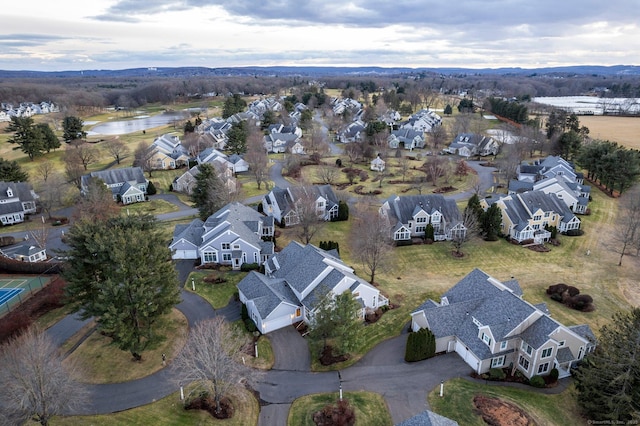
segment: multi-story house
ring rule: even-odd
[[[314,246],[291,242],[283,250],[276,254],[265,263],[265,274],[251,271],[238,285],[239,297],[241,302],[245,304],[248,314],[262,333],[267,333],[303,321],[307,323],[312,320],[315,311],[324,299],[350,291],[362,307],[359,314],[363,319],[366,312],[388,304],[388,300],[376,288],[354,274],[354,270],[343,263],[335,250],[325,251]]]
[[[314,202],[318,218],[324,220],[331,220],[338,217],[339,200],[337,198],[330,185],[318,185],[316,186],[283,188],[275,187],[267,194],[262,198],[262,207],[265,214],[274,218],[277,222],[286,226],[292,226],[299,223],[299,210],[301,202]]]
[[[580,229],[581,222],[562,200],[552,193],[547,194],[541,191],[531,191],[505,196],[494,201],[500,209],[502,214],[501,232],[517,242],[532,241],[539,244],[550,239],[551,233],[545,227],[556,227],[559,232],[566,232],[572,230]],[[483,208],[489,207],[486,199],[481,201]]]
[[[38,197],[33,190],[30,184],[23,182],[0,182],[0,222],[4,225],[8,225],[24,222],[25,216],[36,212],[36,201]]]
[[[537,375],[547,375],[554,368],[558,369],[560,379],[569,376],[573,366],[596,347],[595,337],[588,325],[566,326],[553,319],[544,303],[533,305],[522,299],[522,291],[517,280],[501,282],[478,269],[475,269],[444,294],[439,301],[427,300],[411,314],[411,327],[413,331],[427,327],[436,337],[436,352],[455,352],[478,374],[486,373],[492,368],[510,368],[519,370],[527,379]]]
[[[114,201],[119,201],[126,205],[127,204],[146,201],[147,188],[149,183],[140,167],[129,167],[127,168],[113,169],[101,171],[95,171],[81,177],[81,194],[86,195],[91,181],[95,179],[99,179],[111,190]]]
[[[450,240],[457,236],[466,234],[466,228],[462,221],[462,216],[454,200],[447,200],[444,196],[437,194],[423,195],[399,196],[393,195],[384,202],[379,211],[380,214],[386,217],[392,227],[393,241],[409,241],[415,237],[424,237],[427,225],[433,225],[435,241]]]
[[[242,204],[235,202],[225,206],[207,218],[205,222],[197,219],[186,225],[176,225],[174,230],[173,239],[169,247],[172,252],[172,259],[199,259],[202,264],[212,264],[231,265],[233,269],[240,269],[243,263],[264,264],[274,252],[274,244],[270,241],[264,241],[272,238],[274,233],[273,218],[262,215],[255,210]]]

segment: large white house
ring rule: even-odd
[[[344,264],[335,250],[325,251],[312,245],[304,245],[292,241],[281,252],[277,253],[266,262],[264,274],[252,271],[238,284],[240,302],[245,304],[249,315],[262,333],[267,333],[301,321],[308,323],[312,321],[314,312],[325,297],[332,297],[350,291],[363,308],[360,313],[363,318],[366,312],[388,304],[388,299],[381,295],[379,290],[354,274],[353,269]]]
[[[313,200],[315,204],[318,218],[324,220],[331,220],[338,217],[339,210],[339,201],[332,189],[331,185],[316,185],[318,186],[281,188],[275,187],[267,194],[262,198],[262,207],[263,211],[266,215],[271,216],[278,222],[287,226],[292,226],[299,223],[299,210],[300,204],[304,199],[308,202]]]
[[[570,376],[572,367],[588,353],[594,350],[596,345],[595,337],[588,325],[566,326],[551,318],[545,303],[533,305],[522,299],[522,290],[516,280],[501,282],[478,269],[475,269],[440,297],[440,301],[427,300],[411,314],[411,327],[414,332],[422,328],[430,329],[436,339],[436,352],[455,352],[478,374],[487,373],[490,368],[516,367],[527,379],[537,375],[547,375],[554,368],[558,369],[560,378]]]
[[[38,197],[33,190],[30,184],[23,182],[0,182],[0,222],[4,225],[8,225],[23,222],[26,215],[31,214],[36,212],[36,201]]]

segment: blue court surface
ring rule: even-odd
[[[21,288],[12,288],[8,289],[4,288],[5,289],[0,289],[0,305],[4,304],[23,291],[25,290]]]

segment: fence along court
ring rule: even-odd
[[[22,277],[0,278],[0,317],[4,316],[41,289],[50,281],[50,277],[40,276],[30,277]]]

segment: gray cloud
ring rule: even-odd
[[[68,37],[64,37],[51,35],[35,34],[0,34],[0,46],[25,47],[39,46],[50,42],[68,39]]]

